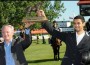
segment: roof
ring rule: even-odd
[[[90,0],[81,0],[76,4],[80,5],[84,4],[82,5],[86,4],[90,4]]]
[[[37,30],[32,30],[31,33],[34,34],[47,34],[48,32],[44,29],[35,29]]]

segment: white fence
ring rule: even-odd
[[[44,39],[48,39],[49,37],[49,35],[43,35],[39,35],[38,37],[39,39],[43,39],[43,36],[44,36]],[[32,35],[32,40],[36,40],[37,39],[37,35]]]

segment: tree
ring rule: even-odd
[[[51,22],[56,18],[58,18],[58,16],[61,16],[61,12],[65,13],[64,12],[65,10],[63,2],[62,4],[61,1],[54,1],[53,4],[50,4],[50,2],[47,10],[46,8],[46,14],[48,18],[50,21]]]
[[[31,16],[30,14],[28,15],[26,11],[25,10],[28,6],[32,7],[33,6],[36,4],[41,2],[42,3],[40,7],[40,9],[43,9],[45,11],[46,15],[50,21],[50,22],[62,14],[59,13],[66,11],[65,10],[62,2],[61,4],[61,1],[53,1],[53,5],[51,1],[4,1],[0,2],[0,7],[1,5],[0,10],[0,22],[1,26],[4,24],[11,24],[17,28],[20,27],[18,26],[24,24],[21,22],[24,16],[25,18],[27,15],[30,16]],[[38,25],[39,23],[36,24],[31,27],[34,28],[39,28],[42,26]],[[32,16],[36,14],[34,12],[33,13],[32,11]]]

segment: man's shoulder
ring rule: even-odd
[[[85,31],[85,34],[90,37],[90,31]]]

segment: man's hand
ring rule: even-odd
[[[46,17],[46,16],[43,10],[39,10],[35,13],[37,13],[37,17],[38,16]]]
[[[25,21],[25,28],[29,28],[31,25],[35,24],[35,22],[31,22],[27,21],[26,23]]]
[[[46,21],[47,20],[48,20],[43,10],[39,10],[36,12],[38,17],[44,17]]]

